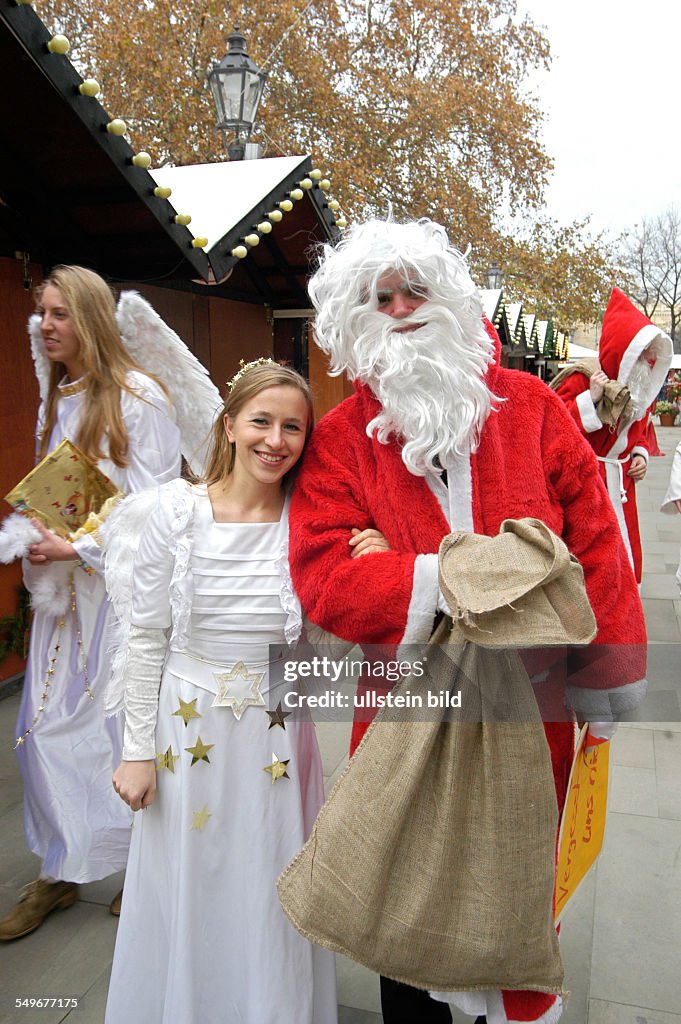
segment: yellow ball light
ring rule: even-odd
[[[116,136],[122,136],[127,130],[127,126],[124,120],[117,118],[109,122],[106,126],[108,132]]]
[[[262,234],[269,234],[273,229],[272,224],[268,221],[263,221],[257,225],[257,230]]]
[[[345,217],[339,217],[336,222],[337,226],[341,229],[344,229],[347,225],[347,221]]]
[[[313,186],[313,182],[310,177],[306,177],[299,182],[300,187],[306,190],[310,190]]]
[[[208,244],[208,239],[205,237],[197,237],[192,240],[191,244],[193,248],[205,248]]]
[[[270,221],[277,223],[281,221],[283,217],[282,211],[278,210],[273,210],[267,214]]]
[[[329,179],[322,179],[319,183],[319,188],[325,191],[330,190],[331,186]]]
[[[313,181],[319,181],[322,177],[322,173],[320,169],[316,168],[311,170],[309,176]]]
[[[242,245],[240,245],[231,250],[232,256],[238,259],[242,259],[246,257],[248,253],[248,249]]]
[[[151,156],[146,152],[143,151],[132,156],[132,164],[143,169],[147,169],[152,163]]]
[[[249,246],[253,247],[259,244],[260,240],[260,236],[256,233],[250,233],[249,235],[245,236],[244,240]]]
[[[181,226],[188,226],[191,222],[192,219],[190,215],[186,214],[177,214],[174,219],[175,223]]]
[[[292,199],[298,201],[302,199],[304,195],[303,189],[299,188],[294,188],[289,194]]]
[[[172,188],[165,186],[156,186],[153,190],[153,194],[157,197],[165,200],[169,199],[172,194]]]
[[[290,212],[293,208],[293,202],[289,199],[285,199],[279,203],[280,209],[285,212]]]
[[[70,43],[67,37],[63,35],[58,34],[53,36],[47,44],[47,47],[50,52],[63,55],[67,53],[70,48]]]
[[[79,91],[82,95],[93,98],[98,95],[100,88],[99,83],[94,79],[90,78],[83,81],[79,86]]]
[[[340,209],[340,203],[336,200],[331,200],[328,204],[328,208],[333,211],[336,211]]]

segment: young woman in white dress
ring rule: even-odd
[[[24,820],[28,847],[43,860],[40,878],[26,887],[18,903],[0,922],[0,940],[15,939],[36,929],[53,909],[68,907],[77,899],[77,883],[97,880],[124,868],[130,839],[131,814],[112,793],[109,774],[120,758],[123,724],[106,720],[102,699],[111,666],[103,637],[109,608],[102,574],[103,554],[91,533],[69,544],[33,520],[43,539],[31,546],[25,568],[25,583],[41,607],[34,613],[26,673],[15,741],[24,781]],[[47,357],[50,375],[47,398],[39,410],[36,454],[42,459],[66,437],[78,445],[124,493],[139,491],[172,479],[180,471],[180,439],[173,409],[163,386],[135,363],[124,346],[117,326],[115,300],[107,284],[95,273],[77,266],[56,267],[38,291],[41,358]]]
[[[114,788],[136,814],[106,1013],[109,1024],[335,1024],[336,1005],[333,955],[303,940],[287,921],[277,901],[276,877],[305,842],[323,799],[322,769],[313,723],[281,712],[267,696],[276,684],[277,665],[267,666],[272,647],[296,641],[301,629],[301,612],[288,573],[288,496],[292,475],[313,424],[309,385],[293,370],[262,360],[245,367],[233,382],[213,437],[213,453],[204,483],[192,485],[180,480],[124,504],[106,523],[107,577],[115,607],[124,617],[126,727],[123,760],[114,775]],[[351,540],[360,555],[381,546],[382,537],[367,530]],[[137,546],[133,562],[124,549]],[[138,540],[134,522],[144,524]]]

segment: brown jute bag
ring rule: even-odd
[[[456,624],[445,618],[428,645],[424,675],[404,678],[393,692],[428,702],[428,694],[462,694],[455,722],[443,699],[431,710],[411,709],[406,719],[397,721],[385,709],[379,713],[319,814],[309,841],[278,879],[281,906],[297,930],[312,941],[345,954],[383,975],[426,989],[445,991],[497,988],[561,992],[563,971],[552,912],[557,810],[549,750],[529,679],[517,653],[485,648],[466,641]],[[530,638],[533,621],[531,601],[521,617]],[[556,615],[554,643],[566,643],[565,631]],[[481,550],[460,545],[461,555],[479,560]],[[538,564],[541,578],[554,557],[549,552]],[[530,530],[524,543],[532,545],[534,531]],[[526,582],[534,589],[536,573]]]

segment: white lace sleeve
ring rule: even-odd
[[[167,647],[167,635],[165,630],[130,626],[126,666],[125,700],[125,726],[122,759],[126,761],[148,760],[155,758],[155,734],[160,684]]]

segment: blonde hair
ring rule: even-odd
[[[131,370],[142,372],[166,390],[155,376],[138,365],[125,348],[117,325],[115,297],[108,285],[97,273],[83,267],[62,265],[54,268],[34,294],[39,305],[45,289],[50,284],[59,290],[80,347],[78,357],[87,377],[84,408],[77,435],[73,440],[94,461],[107,457],[120,469],[128,464],[128,437],[121,411],[121,389],[136,395],[126,379]],[[63,364],[56,362],[50,366],[49,387],[39,453],[41,457],[45,455],[55,421],[59,396],[58,383],[66,371]],[[106,436],[108,451],[104,452],[101,445]]]
[[[306,442],[309,437],[314,424],[314,414],[312,394],[308,383],[298,372],[288,367],[269,364],[252,367],[240,376],[226,396],[223,408],[214,422],[211,433],[209,453],[205,472],[200,482],[211,485],[222,482],[233,472],[236,456],[236,445],[228,439],[223,422],[226,415],[232,420],[249,401],[266,389],[277,386],[290,386],[295,388],[305,396],[308,409],[308,420],[306,428]],[[284,477],[285,484],[290,482],[291,474],[295,473],[297,466],[291,469]]]

